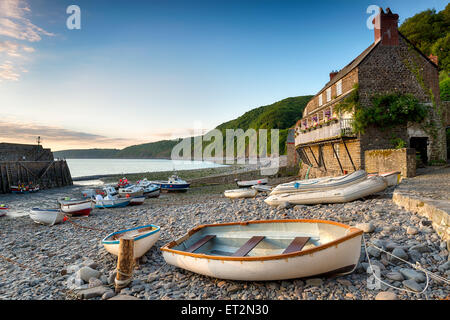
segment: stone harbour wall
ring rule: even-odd
[[[365,151],[365,170],[369,173],[377,173],[396,171],[400,171],[403,178],[404,177],[414,177],[416,174],[416,168],[415,149],[405,148],[400,149],[387,149],[369,150]]]

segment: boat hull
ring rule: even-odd
[[[359,261],[361,250],[362,230],[343,225],[347,230],[341,238],[324,245],[292,253],[264,256],[246,256],[242,257],[226,256],[216,256],[205,254],[188,253],[174,249],[196,232],[192,230],[185,236],[161,248],[164,259],[169,264],[203,275],[221,279],[244,281],[273,281],[308,277],[327,274],[343,274],[352,272]],[[298,222],[303,220],[276,220],[277,221],[250,221],[245,225],[256,223],[283,223]],[[312,223],[318,220],[304,220]],[[330,221],[326,223],[341,225]]]
[[[127,198],[122,198],[124,199],[117,199],[111,200],[105,199],[97,201],[96,202],[95,207],[98,208],[102,209],[105,208],[116,208],[125,207],[129,205],[131,199]]]
[[[64,221],[65,214],[62,211],[58,210],[44,210],[36,208],[32,208],[29,214],[31,219],[35,222],[39,224],[48,225],[53,225],[58,224]]]
[[[252,198],[256,196],[258,192],[257,190],[248,188],[249,189],[240,189],[228,190],[224,192],[225,197],[233,199],[240,198]]]
[[[312,191],[295,193],[278,194],[269,196],[265,201],[269,206],[277,206],[281,204],[288,203],[296,205],[315,204],[340,203],[349,202],[385,190],[387,187],[387,183],[385,179],[379,176],[375,176],[366,179],[358,183],[343,187],[333,189]]]
[[[264,185],[268,183],[268,179],[266,178],[262,179],[245,181],[237,181],[236,184],[241,188],[247,188],[256,185]]]
[[[144,235],[145,236],[135,238],[134,243],[134,259],[142,257],[158,240],[160,236],[160,227],[152,225],[145,226],[131,229],[129,229],[113,233],[104,238],[102,241],[105,249],[110,253],[117,256],[118,254],[120,240],[110,240],[115,235],[126,232],[140,229],[150,227],[154,227],[157,229]]]
[[[146,192],[144,190],[144,196],[147,198],[155,198],[159,197],[161,192],[161,188],[159,188],[157,189],[152,191]]]
[[[59,202],[61,211],[72,216],[89,216],[91,212],[94,207],[94,205],[93,201],[89,200],[85,201],[61,200]]]
[[[129,205],[131,206],[142,205],[144,202],[146,198],[145,196],[140,196],[142,197],[135,197],[131,198]]]

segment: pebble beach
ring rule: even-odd
[[[13,217],[7,216],[0,218],[0,254],[11,261],[0,260],[0,299],[11,300],[39,300],[108,299],[114,297],[114,281],[117,258],[104,250],[101,240],[111,232],[149,224],[161,226],[160,240],[141,258],[134,272],[132,283],[119,294],[147,300],[223,299],[242,300],[315,300],[432,299],[436,300],[448,298],[450,293],[449,285],[431,278],[426,291],[421,294],[395,290],[383,284],[376,288],[370,287],[370,270],[365,249],[362,244],[359,264],[353,273],[341,277],[298,279],[266,282],[229,281],[207,277],[166,264],[159,248],[171,241],[178,238],[197,225],[202,224],[271,219],[327,219],[358,227],[365,231],[365,240],[413,264],[417,262],[425,269],[446,279],[450,279],[450,265],[447,244],[439,238],[427,219],[400,208],[392,200],[393,187],[371,197],[343,204],[271,207],[264,203],[266,196],[263,192],[251,199],[229,200],[222,195],[224,190],[235,188],[235,185],[216,185],[191,188],[187,193],[162,193],[158,199],[148,199],[140,206],[111,209],[95,209],[88,218],[76,218],[51,227],[36,224],[26,215]],[[426,286],[425,274],[369,245],[367,249],[372,264],[380,268],[382,280],[393,286],[415,292],[421,292]],[[6,195],[1,201],[9,200],[25,213],[30,208],[38,203],[42,206],[56,206],[56,199],[61,196],[81,197],[80,191],[88,186],[76,185],[59,189],[45,190],[29,195]]]

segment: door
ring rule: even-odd
[[[421,160],[423,164],[427,164],[428,160],[427,153],[428,137],[411,137],[410,140],[410,148],[414,148],[416,151],[416,155],[419,155]]]

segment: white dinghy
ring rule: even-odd
[[[308,191],[321,189],[322,190],[327,189],[331,189],[351,185],[362,181],[367,178],[367,173],[363,170],[359,170],[352,173],[343,176],[335,177],[329,177],[306,180],[295,181],[283,184],[281,184],[274,188],[270,194],[273,195],[287,193],[292,193]]]
[[[207,276],[223,279],[249,281],[270,281],[299,278],[321,275],[351,273],[355,268],[360,258],[362,230],[332,221],[318,220],[263,220],[259,221],[240,222],[206,225],[198,226],[182,237],[169,243],[161,248],[164,259],[168,264]]]
[[[136,259],[141,257],[156,243],[160,236],[160,227],[153,225],[148,225],[130,229],[124,230],[112,233],[105,237],[102,241],[105,249],[112,254],[117,256],[118,255],[120,239],[122,237],[133,238],[134,242],[134,258]]]
[[[257,190],[249,188],[245,188],[247,189],[240,189],[226,190],[224,193],[225,197],[234,199],[237,198],[251,198],[256,196],[258,192]]]
[[[268,179],[266,178],[262,178],[262,179],[242,181],[236,180],[236,184],[241,188],[247,188],[256,185],[263,185],[268,183]]]
[[[393,186],[398,185],[401,181],[401,172],[397,171],[394,171],[390,172],[375,174],[369,174],[368,176],[370,177],[378,175],[379,176],[383,177],[387,180],[388,186]]]
[[[265,185],[255,185],[250,188],[257,190],[259,192],[270,192],[272,191],[274,187],[273,186]]]
[[[331,189],[320,189],[312,191],[271,195],[266,199],[264,201],[271,206],[277,206],[281,204],[288,203],[296,205],[299,204],[315,204],[338,203],[342,203],[352,201],[385,190],[387,187],[387,183],[385,178],[378,176],[373,176],[357,183],[342,187]]]
[[[63,222],[65,217],[65,213],[58,209],[45,209],[33,208],[32,210],[31,208],[29,215],[32,220],[36,223],[45,225],[49,225],[51,226]]]

